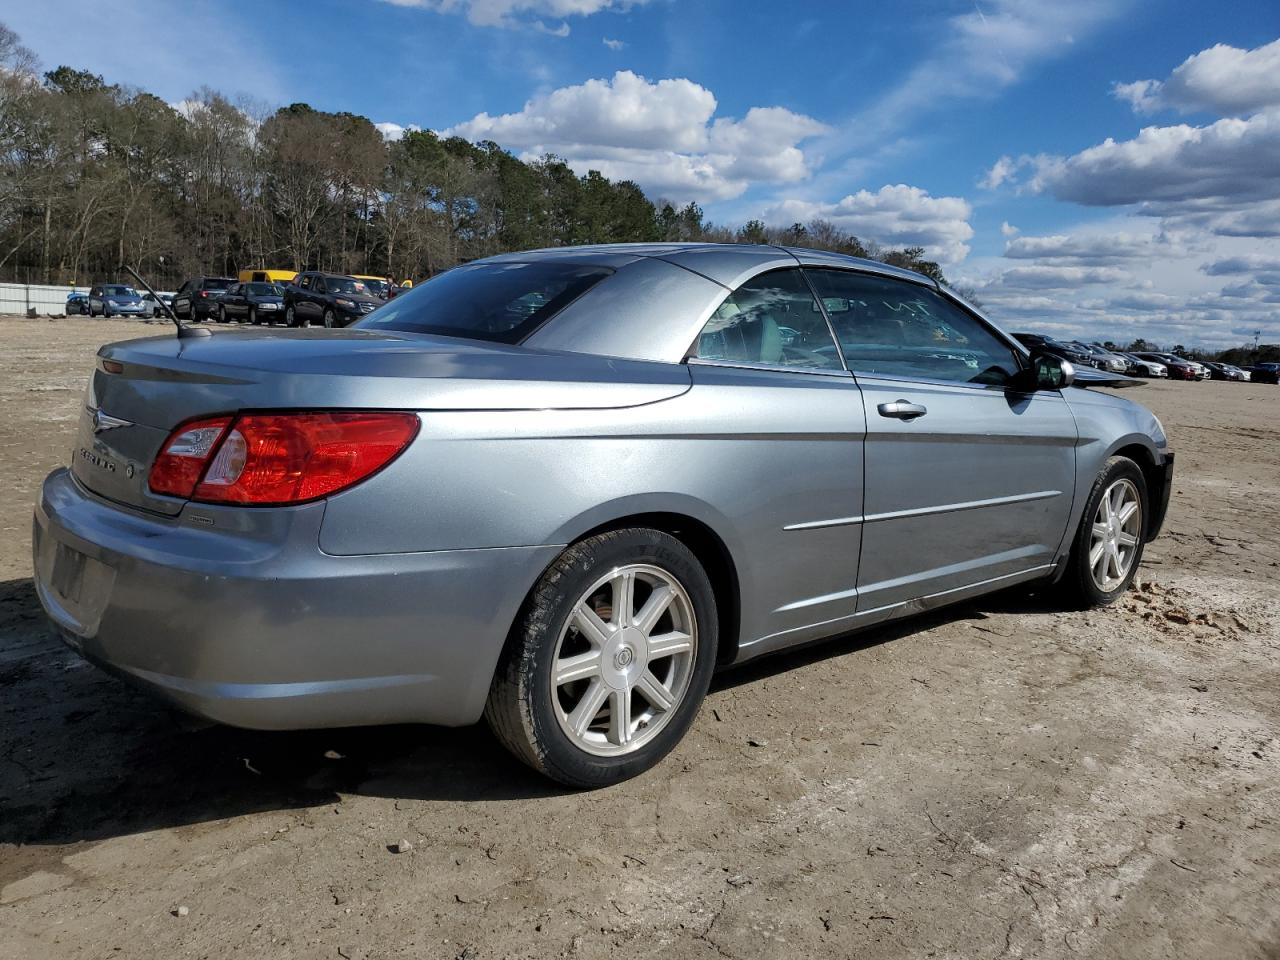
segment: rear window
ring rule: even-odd
[[[219,290],[226,289],[235,281],[229,278],[205,278],[202,285],[202,289],[217,289]]]
[[[613,271],[597,267],[547,261],[479,264],[457,267],[411,289],[353,326],[369,329],[384,329],[507,343],[517,343]]]

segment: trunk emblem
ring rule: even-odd
[[[91,415],[93,432],[97,434],[113,429],[135,425],[128,421],[105,414],[101,409],[86,406],[86,411]]]

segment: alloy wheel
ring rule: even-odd
[[[1108,487],[1099,503],[1093,519],[1089,555],[1089,565],[1094,584],[1105,593],[1111,593],[1127,577],[1134,562],[1140,542],[1142,516],[1141,503],[1136,486],[1131,480],[1122,478],[1117,480]]]
[[[698,636],[694,608],[686,590],[672,574],[654,565],[636,564],[615,568],[596,582],[576,603],[557,642],[552,664],[550,696],[561,730],[582,750],[598,756],[614,756],[639,750],[662,730],[688,692],[697,650]]]

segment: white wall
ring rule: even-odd
[[[70,293],[77,292],[87,294],[90,288],[86,286],[53,286],[7,283],[0,283],[0,314],[25,315],[29,307],[34,307],[39,314],[64,313],[67,298]]]

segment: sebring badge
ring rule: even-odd
[[[105,414],[101,409],[86,406],[86,411],[90,414],[92,421],[93,433],[98,434],[108,430],[124,427],[133,426],[131,422]]]

